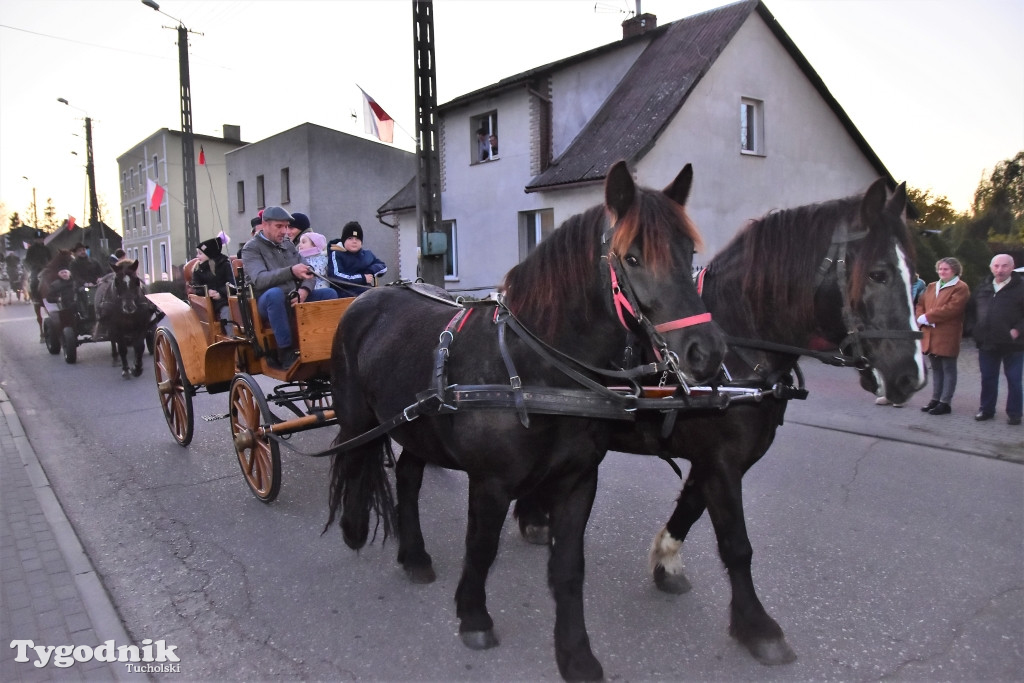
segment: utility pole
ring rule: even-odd
[[[92,134],[91,118],[86,115],[85,120],[86,144],[86,168],[89,196],[89,208],[90,248],[93,255],[99,255],[104,240],[98,214],[98,202],[96,188],[94,166]]]
[[[416,84],[415,103],[416,111],[417,159],[417,216],[420,245],[420,276],[426,283],[444,287],[445,266],[444,254],[437,255],[429,254],[428,241],[431,235],[438,232],[441,224],[440,164],[439,165],[436,78],[432,0],[413,0],[414,30],[414,65]]]
[[[185,255],[186,259],[191,258],[199,244],[199,234],[194,145],[194,139],[192,127],[192,118],[188,53],[188,33],[203,34],[188,30],[182,21],[162,11],[156,0],[142,0],[142,4],[172,19],[177,22],[177,36],[179,59],[183,181],[183,192],[186,248]]]

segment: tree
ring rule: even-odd
[[[53,232],[60,228],[60,224],[56,217],[57,213],[55,207],[54,207],[52,198],[48,198],[46,206],[43,213],[44,218],[43,223],[43,228],[48,232]]]
[[[9,219],[9,230],[15,229],[21,226],[22,222],[18,212],[14,212]]]
[[[920,229],[928,229],[941,230],[962,219],[964,215],[957,212],[952,206],[948,198],[943,195],[934,195],[930,189],[923,191],[913,187],[907,187],[908,200],[918,211],[919,217],[914,224]]]
[[[916,257],[915,262],[917,271],[924,280],[930,281],[935,278],[934,265],[939,258],[952,255],[954,251],[950,243],[951,238],[955,238],[956,228],[965,221],[966,216],[954,210],[947,196],[933,194],[931,190],[922,190],[907,186],[908,201],[917,209],[919,217],[910,225],[915,246]],[[953,239],[957,244],[960,240]]]
[[[1024,242],[1024,151],[1020,151],[1011,159],[997,163],[989,178],[980,183],[975,193],[973,208],[975,217],[970,230],[972,236],[997,242],[1018,243]]]

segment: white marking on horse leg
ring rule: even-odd
[[[668,575],[683,574],[683,563],[679,552],[683,543],[671,535],[665,527],[654,538],[650,552],[650,569],[652,574],[660,564]]]
[[[910,329],[916,331],[918,328],[916,321],[915,308],[911,292],[913,283],[912,274],[907,263],[906,255],[901,246],[897,244],[895,248],[896,250],[897,262],[900,267],[900,272],[904,280],[909,310],[909,319]],[[915,359],[918,371],[918,386],[923,385],[925,374],[925,368],[922,348],[920,340],[915,340]]]

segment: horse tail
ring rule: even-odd
[[[384,541],[395,532],[395,507],[394,498],[385,468],[386,436],[375,441],[347,452],[338,453],[333,457],[329,498],[329,517],[322,533],[331,526],[340,510],[341,514],[339,523],[345,543],[351,548],[357,550],[365,546],[369,533],[369,524],[371,509],[378,519],[374,531],[374,540],[379,528],[383,525]],[[343,439],[341,433],[332,444],[337,446]]]

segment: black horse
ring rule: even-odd
[[[457,309],[401,288],[379,288],[363,294],[348,309],[339,326],[333,346],[333,390],[341,443],[402,414],[428,386],[490,387],[516,402],[478,410],[452,411],[403,423],[390,434],[404,449],[397,466],[399,561],[415,582],[435,578],[420,530],[417,502],[425,462],[469,473],[469,513],[463,573],[455,596],[462,640],[469,648],[482,649],[498,645],[486,606],[485,583],[511,501],[531,491],[550,507],[552,543],[547,573],[556,604],[555,649],[559,670],[566,679],[600,679],[604,672],[591,650],[583,615],[584,532],[596,492],[598,467],[608,447],[609,421],[592,417],[531,410],[528,401],[550,390],[553,402],[579,384],[553,365],[604,368],[621,358],[628,327],[651,344],[662,361],[678,359],[678,369],[687,381],[704,381],[719,372],[725,345],[715,324],[701,324],[710,319],[689,278],[693,249],[700,239],[683,209],[693,175],[688,165],[663,193],[636,187],[624,162],[608,171],[604,203],[569,219],[505,277],[505,306],[483,303]],[[384,515],[385,538],[392,504],[383,467],[382,438],[334,456],[328,527],[341,511],[340,525],[347,545],[357,549],[366,543],[371,508]],[[557,351],[539,353],[534,348],[545,344]]]
[[[111,266],[113,278],[102,278],[96,293],[95,305],[100,324],[104,326],[112,346],[112,352],[121,358],[122,378],[139,377],[142,372],[146,337],[157,309],[145,296],[145,287],[137,275],[138,261],[122,260]],[[134,350],[134,366],[129,370],[127,356],[129,347]]]
[[[702,297],[716,320],[731,338],[726,364],[735,386],[767,389],[784,385],[794,370],[801,349],[833,347],[842,352],[832,355],[839,365],[843,358],[861,370],[861,386],[901,404],[924,385],[925,372],[911,297],[912,245],[904,219],[907,192],[901,184],[890,198],[881,179],[863,195],[769,213],[740,232],[699,277]],[[742,502],[741,477],[770,449],[792,393],[765,391],[760,401],[737,401],[725,411],[681,411],[667,436],[664,415],[640,414],[635,424],[614,429],[610,446],[617,451],[685,458],[692,464],[672,517],[654,539],[650,558],[655,584],[663,591],[680,594],[690,590],[678,552],[691,527],[707,509],[718,539],[719,552],[732,586],[730,633],[764,664],[783,664],[797,658],[776,621],[767,613],[756,594],[751,574],[752,550],[746,530]],[[543,503],[528,497],[518,500],[516,511],[523,536],[535,542],[545,538],[547,521]]]

